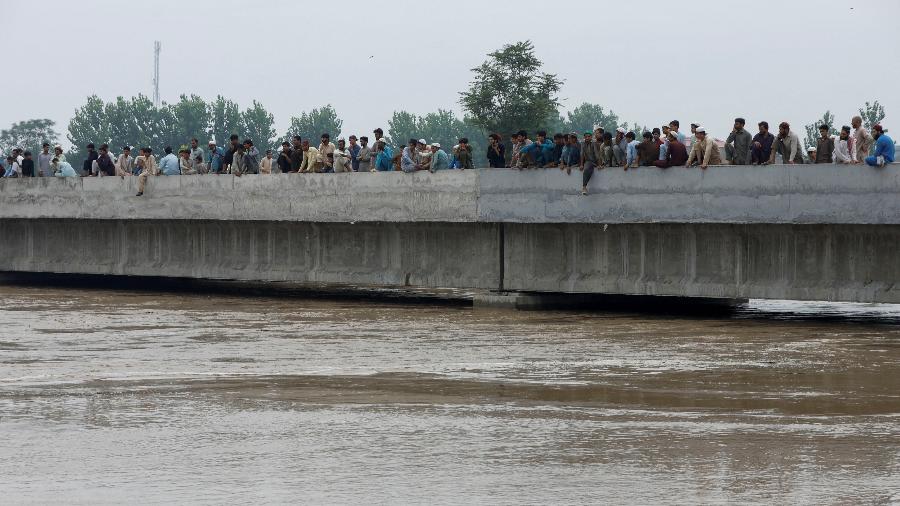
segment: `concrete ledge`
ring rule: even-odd
[[[163,176],[151,178],[144,197],[135,197],[137,178],[29,178],[0,180],[0,214],[3,218],[221,220],[307,222],[417,222],[550,223],[669,223],[900,224],[900,165],[894,164],[879,170],[863,166],[818,165],[724,166],[708,168],[632,169],[610,168],[597,171],[590,184],[590,196],[581,196],[581,173],[576,170],[570,176],[557,169],[519,170],[499,169],[405,173],[295,174],[232,176]]]

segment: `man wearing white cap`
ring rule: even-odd
[[[693,166],[695,162],[698,162],[701,168],[705,169],[710,165],[721,165],[722,161],[720,152],[713,139],[708,137],[704,127],[698,126],[693,130],[696,137],[696,142],[692,144],[691,151],[685,166],[689,167]]]
[[[430,171],[434,172],[438,170],[444,170],[449,169],[449,155],[441,149],[441,145],[438,143],[431,143],[431,152],[432,154],[430,162]]]
[[[416,164],[423,169],[429,169],[431,164],[432,151],[431,150],[425,139],[419,139],[417,144],[416,151]]]
[[[812,146],[811,146],[807,148],[807,156],[810,164],[811,163],[816,163],[817,157],[817,148]]]
[[[210,174],[218,174],[222,172],[224,157],[224,151],[221,147],[217,147],[215,140],[210,140],[208,144],[209,151],[207,160],[207,164]]]

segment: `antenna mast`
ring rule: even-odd
[[[159,107],[160,103],[159,82],[159,58],[161,49],[161,45],[160,41],[154,41],[154,71],[153,84],[154,88],[153,95],[153,102],[154,106]]]

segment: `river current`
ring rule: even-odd
[[[710,317],[591,312],[522,312],[454,306],[212,293],[183,293],[0,285],[0,502],[5,504],[206,503],[451,504],[684,504],[689,503],[900,504],[900,306],[753,301],[733,315]]]

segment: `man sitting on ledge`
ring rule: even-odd
[[[686,163],[686,167],[691,167],[697,162],[702,169],[706,169],[709,165],[721,165],[722,161],[720,152],[713,139],[709,138],[703,127],[697,127],[695,133],[696,141],[692,146],[690,154]]]
[[[882,167],[887,163],[894,163],[894,158],[895,148],[893,140],[886,134],[884,128],[879,124],[875,124],[872,129],[872,134],[875,140],[875,150],[873,155],[865,158],[865,163],[870,166],[877,167]]]

